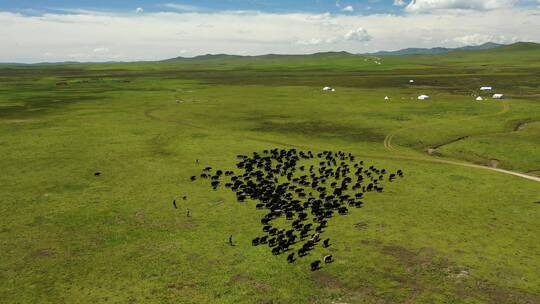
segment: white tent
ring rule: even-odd
[[[479,95],[476,99],[476,101],[481,101],[484,99],[480,96]]]
[[[479,89],[482,91],[491,91],[492,89],[492,87],[490,86],[483,86]]]
[[[504,94],[495,94],[491,97],[494,99],[502,99],[504,98]]]
[[[386,96],[385,95],[384,100],[389,100],[389,98],[390,97]]]
[[[421,95],[416,99],[421,100],[426,100],[430,98],[428,95]]]
[[[411,79],[410,81],[409,79],[409,83],[414,83],[414,80]]]

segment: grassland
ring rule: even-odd
[[[496,49],[425,56],[382,57],[378,66],[370,57],[338,53],[303,56],[268,56],[247,58],[212,55],[198,59],[140,63],[0,66],[0,191],[2,195],[0,231],[0,303],[539,303],[540,295],[540,183],[508,174],[457,165],[449,162],[481,164],[540,176],[540,46],[522,43]],[[236,155],[275,147],[348,151],[379,167],[405,170],[406,178],[367,198],[365,207],[332,219],[326,234],[334,244],[327,250],[319,249],[290,266],[283,256],[272,256],[267,249],[251,246],[250,240],[260,232],[260,212],[250,203],[238,203],[229,191],[211,191],[206,184],[187,181],[205,165],[233,169]],[[509,97],[504,100],[473,101],[480,85],[491,85]],[[316,272],[309,271],[309,262],[330,251],[337,261]],[[189,196],[175,211],[170,202],[184,195]],[[338,91],[326,94],[320,88],[332,84]],[[430,101],[416,101],[418,94],[432,95]],[[238,245],[231,248],[226,241],[231,233]],[[184,216],[188,208],[193,216]]]

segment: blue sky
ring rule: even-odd
[[[376,14],[385,13],[402,14],[404,10],[413,0],[195,0],[184,0],[180,1],[168,0],[157,1],[147,0],[138,0],[134,1],[122,0],[111,1],[103,0],[45,0],[41,1],[29,0],[0,0],[0,10],[25,13],[62,12],[69,10],[82,10],[128,12],[140,8],[147,12],[174,11],[203,11],[207,12],[228,11],[256,11],[272,13],[287,13],[296,12],[350,14]],[[540,0],[417,0],[417,2],[448,3],[453,2],[458,7],[463,3],[488,3],[511,3],[515,6],[526,7],[534,7],[540,4]]]
[[[211,0],[204,0],[162,1],[139,0],[135,1],[119,0],[115,1],[97,0],[79,0],[75,1],[59,0],[38,1],[28,0],[7,1],[3,0],[0,3],[0,10],[27,12],[34,10],[38,12],[54,11],[56,9],[74,9],[120,11],[132,11],[139,7],[143,8],[147,12],[168,11],[172,10],[181,11],[235,11],[239,10],[278,13],[300,12],[321,13],[327,12],[334,13],[341,13],[360,14],[390,12],[397,13],[402,11],[401,7],[393,5],[395,0],[355,0],[347,1],[325,0]],[[349,8],[345,10],[348,6],[352,7],[353,11]]]
[[[540,0],[304,0],[198,0],[165,0],[161,1],[139,0],[80,0],[76,1],[56,0],[0,0],[0,62],[157,60],[180,56],[188,57],[213,53],[256,55],[273,53],[284,54],[299,54],[332,51],[347,51],[353,53],[362,53],[411,47],[456,47],[481,44],[486,42],[509,43],[520,41],[540,42]]]

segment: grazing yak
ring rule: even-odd
[[[323,259],[325,263],[329,263],[333,262],[333,256],[331,255],[325,255]]]
[[[287,260],[289,263],[293,263],[295,261],[294,257],[295,253],[293,253],[295,252],[291,253],[287,256]]]
[[[324,240],[323,243],[323,247],[327,248],[328,247],[330,246],[330,239],[328,238]]]
[[[323,151],[315,154],[311,151],[299,151],[295,149],[285,149],[273,148],[258,152],[237,155],[236,171],[215,169],[207,165],[201,172],[200,178],[209,182],[211,187],[216,190],[222,185],[234,192],[238,201],[243,202],[247,200],[255,201],[255,209],[266,210],[260,221],[264,235],[253,239],[252,245],[268,244],[273,254],[277,255],[287,251],[298,242],[303,243],[297,253],[299,258],[306,256],[321,240],[320,235],[328,225],[328,221],[337,214],[346,216],[349,212],[348,206],[363,207],[362,199],[366,193],[383,191],[382,182],[387,181],[393,182],[398,176],[403,178],[404,174],[401,169],[390,175],[386,169],[365,165],[363,160],[357,160],[352,154],[341,151]],[[292,263],[295,259],[296,251],[287,255],[287,262]],[[316,270],[320,268],[321,261],[311,262],[311,269]],[[323,259],[324,263],[332,263],[332,255],[326,255]],[[325,239],[321,245],[326,248],[330,246],[330,239]],[[199,177],[194,174],[189,181],[196,181]],[[291,229],[280,229],[284,225],[290,225]],[[307,238],[313,228],[316,233]],[[228,242],[233,245],[232,234]]]
[[[311,268],[311,271],[315,271],[321,268],[320,267],[321,261],[319,260],[317,260],[315,261],[310,264]]]

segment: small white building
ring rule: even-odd
[[[430,98],[428,95],[421,95],[416,99],[421,100],[426,100]]]
[[[327,86],[323,88],[323,91],[326,91],[335,92],[335,89],[331,87]]]
[[[390,97],[386,96],[385,95],[384,100],[389,100],[389,98]]]
[[[476,101],[481,101],[484,99],[480,96],[479,95],[476,99]]]
[[[414,83],[415,81],[411,79],[410,81],[409,79],[409,83]]]
[[[504,94],[495,94],[491,97],[494,99],[502,99],[504,98]]]
[[[492,89],[492,87],[490,86],[483,86],[479,89],[482,91],[491,91]]]

